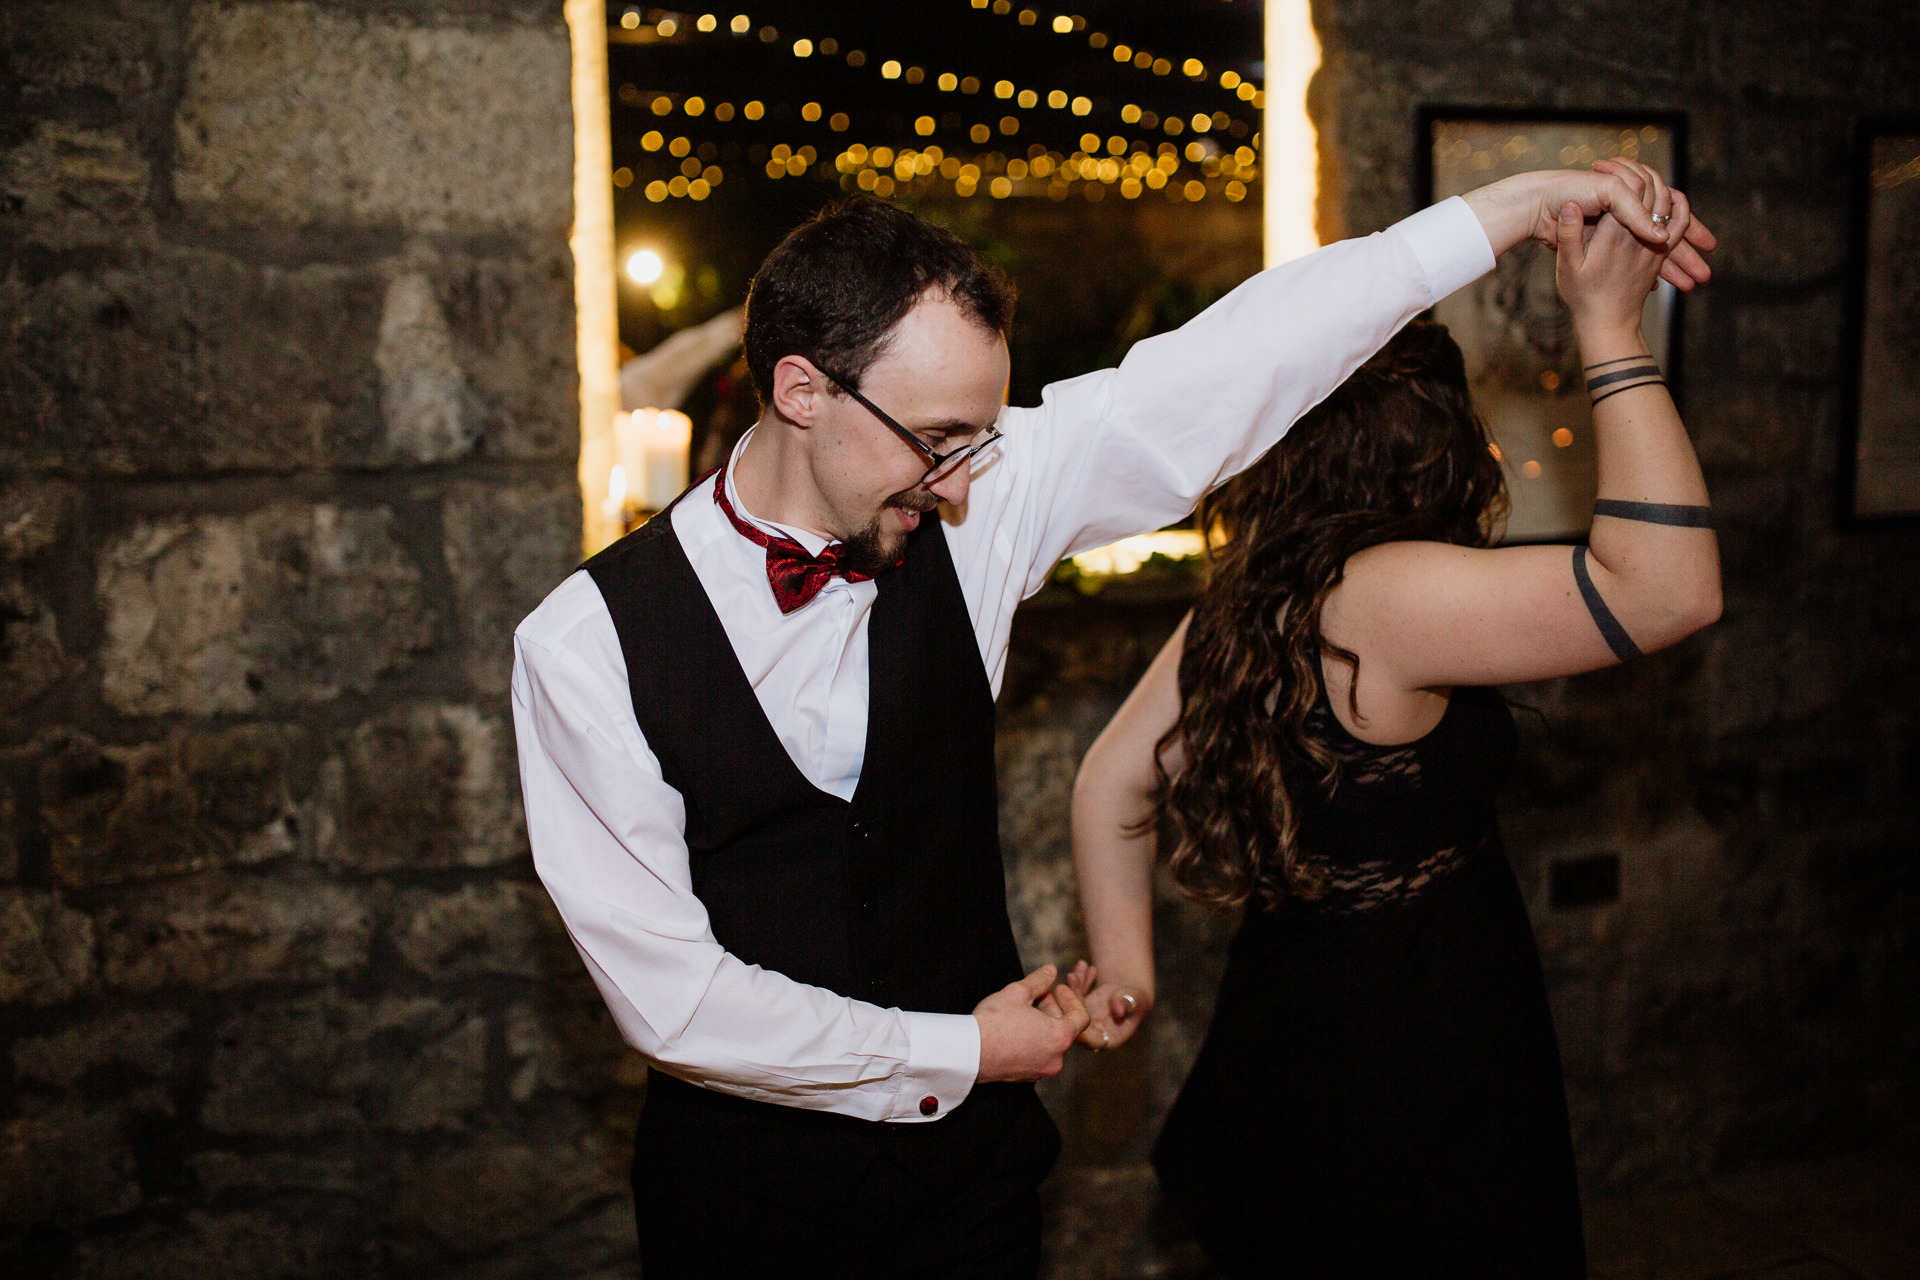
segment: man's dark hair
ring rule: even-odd
[[[745,358],[763,406],[771,401],[775,364],[786,355],[801,355],[826,372],[858,382],[883,351],[888,334],[930,287],[942,291],[984,328],[1005,336],[1011,323],[1017,291],[1005,273],[983,260],[956,236],[886,201],[862,196],[829,206],[790,233],[766,259],[750,285],[744,339]]]

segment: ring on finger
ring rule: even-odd
[[[1659,227],[1666,227],[1671,221],[1671,214],[1652,214],[1651,219],[1654,224]]]

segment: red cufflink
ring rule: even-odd
[[[923,1098],[919,1104],[920,1113],[924,1116],[931,1117],[937,1112],[939,1105],[936,1097],[930,1095]]]

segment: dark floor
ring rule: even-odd
[[[1756,1165],[1698,1183],[1589,1204],[1586,1214],[1592,1280],[1920,1280],[1920,1169],[1880,1155],[1857,1155],[1813,1161]],[[1214,1274],[1160,1204],[1150,1170],[1061,1169],[1050,1182],[1046,1280],[1204,1280]],[[1143,1223],[1135,1205],[1152,1205]]]

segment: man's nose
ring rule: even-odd
[[[949,473],[928,486],[929,490],[944,502],[955,506],[964,504],[968,495],[970,484],[970,467],[963,462]]]

